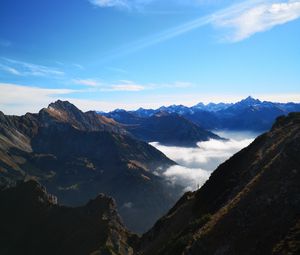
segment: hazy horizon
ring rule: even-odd
[[[141,105],[134,108],[130,108],[119,106],[121,107],[113,108],[113,104],[109,109],[105,110],[97,108],[93,108],[93,102],[91,105],[82,103],[82,102],[70,99],[62,99],[58,98],[44,105],[42,104],[29,109],[22,107],[22,109],[19,109],[20,106],[17,104],[9,104],[9,109],[4,108],[0,109],[4,114],[11,115],[24,115],[27,113],[38,113],[42,109],[48,107],[48,105],[55,102],[59,100],[67,101],[76,106],[80,110],[84,112],[91,111],[103,112],[107,113],[116,110],[136,111],[141,108],[148,110],[156,110],[162,107],[177,106],[182,105],[188,107],[192,107],[198,104],[202,103],[206,106],[212,103],[215,104],[223,103],[232,104],[237,103],[249,97],[260,100],[261,102],[282,103],[293,103],[300,104],[300,101],[285,100],[277,101],[270,101],[266,99],[259,98],[250,96],[245,96],[247,97],[242,97],[233,101],[226,101],[228,100],[220,101],[212,101],[208,102],[200,101],[195,101],[195,103],[185,104],[187,105],[181,104],[158,104],[152,107],[144,107]],[[15,93],[15,91],[11,89],[11,93]]]

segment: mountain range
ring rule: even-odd
[[[117,203],[118,209],[125,223],[130,229],[140,233],[150,228],[156,220],[170,209],[183,192],[183,187],[176,185],[172,185],[164,178],[159,176],[156,172],[163,171],[176,163],[168,158],[162,153],[150,145],[134,138],[118,123],[111,119],[93,112],[84,113],[67,101],[56,101],[36,114],[27,113],[23,116],[7,116],[0,112],[0,186],[4,187],[13,185],[19,180],[35,179],[45,186],[50,193],[58,197],[61,204],[72,206],[80,206],[99,193],[104,193],[114,197]]]
[[[212,103],[205,105],[201,103],[191,107],[187,107],[182,105],[172,105],[167,107],[163,106],[157,109],[145,109],[141,108],[135,111],[116,110],[109,113],[101,113],[123,123],[127,123],[134,124],[140,121],[139,118],[148,119],[160,112],[165,112],[171,114],[176,114],[194,123],[200,128],[213,131],[216,130],[243,130],[259,132],[268,131],[278,116],[285,115],[291,112],[295,112],[300,111],[300,103],[277,103],[265,101],[261,101],[250,96],[236,103]],[[125,116],[127,112],[129,116]]]
[[[250,255],[254,254],[275,255],[296,255],[300,253],[300,167],[300,113],[290,113],[289,115],[279,117],[269,132],[262,134],[251,144],[236,154],[217,168],[206,183],[198,191],[185,193],[169,211],[166,215],[159,219],[153,227],[142,236],[137,236],[127,231],[118,218],[112,199],[102,195],[91,201],[85,206],[77,208],[70,208],[57,205],[55,197],[48,195],[40,185],[33,181],[23,183],[11,188],[4,188],[0,193],[0,210],[1,232],[0,249],[2,254],[26,254],[79,254],[160,255],[195,255],[199,254],[210,255]]]

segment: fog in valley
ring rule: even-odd
[[[216,133],[223,138],[227,138],[227,140],[214,140],[214,139],[207,141],[197,143],[198,147],[192,148],[169,146],[165,146],[156,142],[150,143],[155,147],[166,155],[171,159],[178,163],[179,165],[171,167],[161,174],[173,183],[179,184],[185,187],[185,191],[194,190],[203,185],[213,171],[222,163],[228,159],[234,154],[250,144],[259,134],[251,132],[234,132],[222,131]]]

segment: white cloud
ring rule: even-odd
[[[57,68],[34,64],[22,61],[6,58],[1,58],[1,63],[2,61],[0,68],[5,71],[10,73],[11,74],[23,76],[43,76],[56,77],[60,77],[64,75],[65,73]]]
[[[95,79],[75,79],[71,81],[73,82],[72,83],[89,87],[91,87],[97,90],[102,91],[108,92],[121,91],[129,91],[134,92],[141,91],[146,89],[146,86],[139,84],[136,83],[132,81],[124,80],[114,83],[105,83]]]
[[[168,179],[171,183],[176,184],[178,184],[184,187],[184,191],[192,191],[196,189],[197,187],[201,187],[206,181],[209,177],[211,173],[200,168],[190,168],[178,165],[176,166],[172,166],[165,171],[162,175],[163,176]]]
[[[186,93],[174,94],[170,93],[166,94],[153,94],[145,93],[136,95],[137,92],[129,94],[125,97],[118,98],[106,97],[105,91],[108,93],[113,92],[112,88],[101,89],[97,88],[77,89],[56,89],[44,88],[33,86],[27,86],[18,84],[0,83],[0,89],[1,93],[0,102],[0,110],[5,112],[7,114],[15,114],[19,115],[28,112],[38,112],[41,108],[45,107],[50,103],[58,99],[67,100],[74,104],[80,109],[84,111],[94,110],[101,111],[111,111],[115,109],[135,110],[141,107],[147,109],[151,108],[156,109],[164,105],[182,104],[188,106],[192,106],[200,102],[208,103],[211,102],[236,102],[244,98],[249,95],[229,95],[219,94],[221,95],[199,94],[184,94]],[[252,95],[256,98],[263,100],[282,102],[300,102],[300,94],[285,94]],[[78,94],[82,93],[86,96],[92,96],[93,99],[83,98],[75,98],[77,97],[74,93]],[[118,88],[125,90],[124,86],[123,88]],[[116,93],[119,91],[113,91]],[[108,98],[104,100],[103,98]]]
[[[199,184],[200,187],[209,177],[212,171],[216,169],[218,165],[222,163],[234,154],[250,144],[257,135],[256,133],[243,132],[233,133],[222,132],[222,135],[231,139],[226,141],[220,140],[212,140],[203,142],[199,142],[197,148],[189,148],[169,146],[165,146],[155,142],[151,144],[170,158],[179,164],[178,166],[173,166],[171,167],[161,174],[173,183],[176,183],[184,186],[186,190],[195,190]]]
[[[56,89],[44,88],[33,86],[27,86],[18,84],[4,83],[0,83],[0,89],[1,93],[0,102],[0,111],[2,111],[6,114],[17,115],[21,115],[27,112],[37,112],[41,109],[48,106],[50,103],[55,101],[59,99],[68,101],[72,103],[82,110],[82,111],[97,110],[109,111],[118,108],[133,109],[138,108],[141,101],[138,100],[118,101],[117,102],[108,100],[106,101],[101,100],[97,100],[74,98],[72,94],[85,93],[89,92],[95,94],[95,92],[93,91],[81,89],[82,90],[64,89]]]
[[[75,84],[82,85],[92,87],[97,87],[101,85],[102,84],[98,81],[93,79],[75,79],[71,82]]]
[[[50,103],[63,96],[76,92],[75,90],[65,89],[50,89],[35,87],[22,86],[22,85],[6,83],[0,83],[1,96],[0,99],[0,110],[7,114],[24,114],[27,112],[38,112],[41,108],[45,107]]]
[[[212,23],[219,27],[229,28],[233,30],[232,34],[226,36],[229,41],[235,42],[243,40],[251,36],[256,33],[265,31],[270,29],[278,25],[284,24],[299,18],[300,16],[300,1],[289,0],[285,2],[267,3],[271,1],[265,1],[252,7],[237,12],[232,14],[224,15],[215,18],[214,22]]]
[[[123,82],[122,80],[120,84],[117,84],[111,85],[111,90],[114,91],[140,91],[145,90],[146,87],[143,85],[137,84],[131,81],[128,81],[124,80]]]
[[[14,68],[1,64],[0,65],[0,70],[2,70],[11,74],[15,75],[20,76],[21,74],[19,71]]]
[[[156,2],[156,3],[161,1],[158,0],[89,0],[89,2],[95,6],[103,8],[112,7],[124,9],[136,10],[140,11],[142,10],[141,8]],[[173,6],[171,5],[186,6],[191,6],[193,7],[203,5],[203,4],[208,5],[208,4],[213,5],[219,2],[219,0],[164,0],[164,4],[168,7]],[[167,11],[162,10],[154,11],[152,9],[151,13],[172,13],[172,11],[171,11],[165,10]]]
[[[100,91],[112,92],[117,91],[129,91],[133,92],[142,91],[148,89],[154,89],[171,88],[169,89],[176,88],[182,89],[186,88],[191,87],[194,85],[192,83],[179,81],[178,82],[168,83],[147,83],[143,84],[128,80],[122,80],[115,82],[109,83],[101,81],[98,79],[94,79],[88,78],[90,79],[72,79],[71,83],[84,86],[91,87]]]
[[[128,8],[129,6],[129,1],[125,0],[89,0],[90,2],[91,3],[96,6],[101,7],[124,7]]]
[[[300,1],[292,0],[288,1],[260,0],[254,0],[250,1],[244,1],[236,3],[228,7],[207,15],[203,16],[191,21],[164,31],[160,33],[141,39],[112,51],[104,57],[102,61],[106,61],[136,52],[179,36],[207,25],[212,25],[219,28],[226,29],[226,33],[225,38],[231,42],[237,42],[247,38],[258,32],[265,31],[275,26],[289,22],[300,17]],[[233,30],[233,32],[228,30],[228,29]],[[134,0],[133,3],[137,3]]]

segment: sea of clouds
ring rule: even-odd
[[[214,140],[214,139],[207,141],[198,143],[196,148],[190,148],[169,146],[165,146],[155,142],[150,144],[161,151],[171,159],[178,163],[178,165],[170,167],[167,170],[160,174],[175,184],[179,184],[185,187],[184,191],[195,190],[203,185],[213,171],[222,163],[228,159],[234,154],[250,144],[257,136],[257,133],[249,132],[232,132],[222,131],[216,133],[220,136],[228,140]]]

